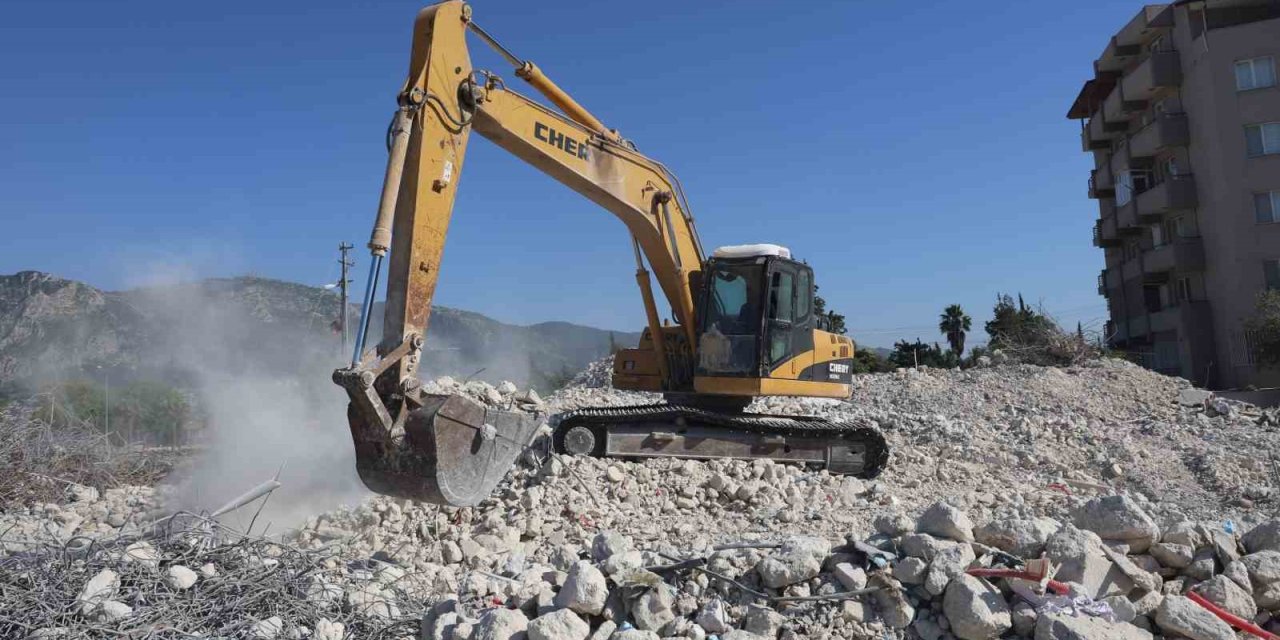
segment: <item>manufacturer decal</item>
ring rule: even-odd
[[[561,150],[569,155],[585,160],[589,160],[589,150],[586,144],[564,134],[540,122],[534,122],[534,134],[535,138]]]

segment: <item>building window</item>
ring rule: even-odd
[[[1269,56],[1235,62],[1235,69],[1237,91],[1243,91],[1275,86],[1275,72],[1274,59]]]
[[[1280,290],[1280,260],[1268,260],[1263,262],[1264,274],[1265,287],[1270,290]]]
[[[1196,237],[1193,227],[1186,216],[1177,216],[1164,221],[1164,236],[1170,240],[1190,238]]]
[[[1280,122],[1245,126],[1248,156],[1258,156],[1272,154],[1280,154]]]
[[[1175,298],[1178,303],[1189,301],[1192,299],[1191,288],[1191,277],[1183,277],[1175,280]]]
[[[1151,172],[1143,170],[1122,171],[1115,176],[1116,206],[1122,206],[1129,203],[1135,196],[1149,189],[1153,182]]]
[[[1259,223],[1267,223],[1280,222],[1280,191],[1261,192],[1254,194],[1254,204],[1256,221]]]

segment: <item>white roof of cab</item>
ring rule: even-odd
[[[720,258],[741,258],[767,256],[775,256],[790,259],[792,254],[788,248],[774,244],[747,244],[745,245],[734,245],[717,248],[713,253],[713,257]]]

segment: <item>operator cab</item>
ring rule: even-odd
[[[706,264],[703,273],[703,289],[700,307],[697,376],[764,378],[778,374],[794,380],[805,379],[798,368],[793,375],[786,375],[795,365],[794,360],[813,351],[814,333],[817,321],[813,308],[813,272],[808,265],[791,259],[791,252],[785,247],[769,244],[726,246],[716,250]]]

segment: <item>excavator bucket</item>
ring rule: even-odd
[[[349,411],[349,419],[356,446],[357,469],[363,483],[371,490],[379,494],[450,506],[474,506],[489,496],[533,438],[542,421],[539,416],[521,412],[492,409],[462,395],[429,395],[422,395],[422,406],[407,415],[402,434],[372,438],[354,405]]]

